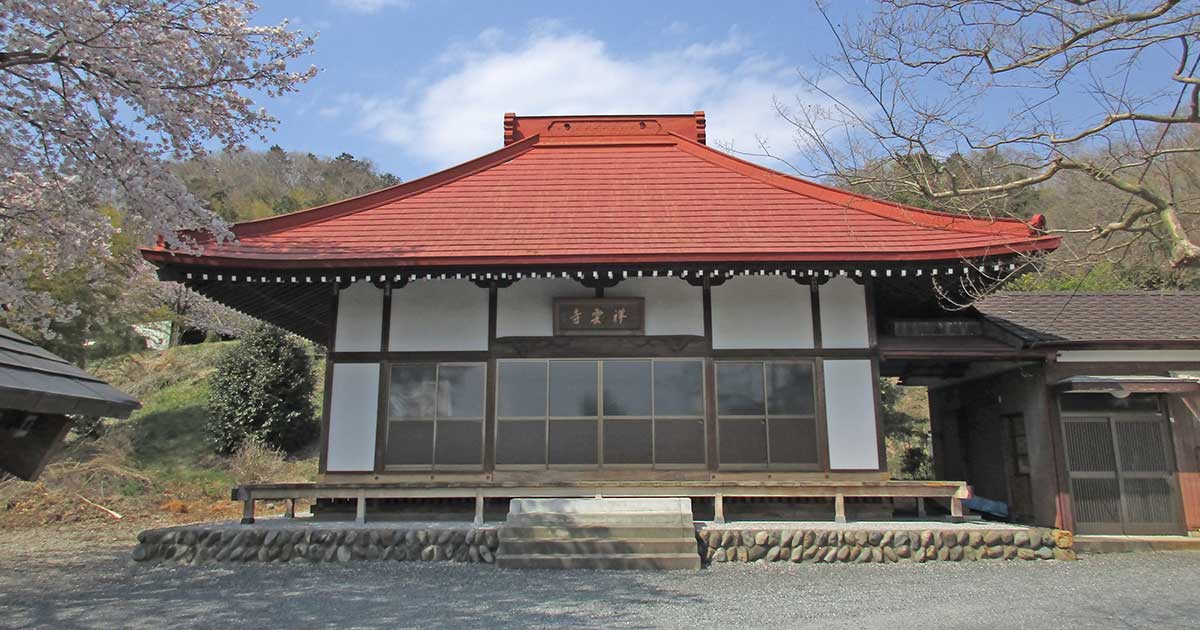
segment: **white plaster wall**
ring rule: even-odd
[[[467,280],[419,280],[392,291],[389,342],[389,351],[486,351],[488,347],[488,291]]]
[[[826,415],[830,468],[834,470],[843,469],[878,469],[880,465],[878,454],[878,438],[871,366],[870,360],[823,360]]]
[[[814,348],[814,340],[810,289],[784,276],[737,276],[712,289],[713,347],[723,349]]]
[[[551,279],[530,279],[526,278],[514,283],[510,287],[498,289],[497,336],[551,336],[553,332],[553,321],[552,306],[554,297],[592,297],[595,292],[573,280],[561,278]]]
[[[606,297],[643,297],[645,301],[645,335],[704,335],[703,300],[703,288],[690,285],[682,279],[674,277],[629,278],[604,292]]]
[[[822,348],[869,348],[868,322],[865,287],[856,283],[848,277],[838,276],[819,286],[819,305]]]
[[[375,445],[378,410],[379,364],[334,363],[331,390],[330,414],[326,468],[327,472],[350,471],[370,471],[374,469]]]
[[[360,281],[339,292],[335,338],[335,351],[377,351],[381,350],[383,291],[370,282]]]

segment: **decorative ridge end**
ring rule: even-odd
[[[1034,215],[1029,222],[1030,230],[1031,234],[1036,235],[1044,234],[1046,232],[1047,222],[1044,214],[1039,213]]]
[[[504,115],[504,146],[507,146],[513,143],[517,140],[515,136],[516,130],[516,114],[513,112],[506,112]]]
[[[706,118],[704,110],[698,110],[694,112],[696,141],[700,144],[706,145]]]

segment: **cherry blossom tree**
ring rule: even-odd
[[[285,24],[262,26],[251,23],[257,7],[251,0],[6,0],[0,7],[0,305],[3,319],[46,326],[52,320],[71,316],[73,307],[31,287],[31,276],[49,277],[62,270],[86,267],[91,259],[106,257],[117,226],[100,211],[108,203],[122,212],[120,228],[144,242],[160,234],[174,247],[189,248],[176,233],[180,227],[204,228],[221,237],[230,235],[224,223],[195,199],[167,167],[169,162],[191,159],[215,148],[235,150],[270,130],[276,121],[255,102],[293,91],[316,74],[317,68],[292,69],[297,60],[311,50],[313,39]]]

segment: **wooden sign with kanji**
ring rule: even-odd
[[[554,303],[554,335],[605,335],[644,334],[644,298],[555,298]]]

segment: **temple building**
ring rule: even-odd
[[[350,502],[363,514],[414,499],[474,500],[477,519],[510,498],[548,496],[691,496],[699,513],[720,520],[738,509],[844,517],[891,511],[898,500],[915,499],[958,516],[971,493],[1007,505],[1012,516],[1046,526],[1175,532],[1185,527],[1177,469],[1196,470],[1196,452],[1175,457],[1166,396],[1184,396],[1200,388],[1191,378],[1154,369],[1155,378],[1100,378],[1115,371],[1064,369],[1105,360],[1103,344],[1064,351],[1008,311],[951,310],[1060,244],[1037,217],[1029,222],[942,214],[878,200],[778,173],[706,146],[704,115],[503,117],[503,148],[445,171],[338,203],[232,226],[236,240],[220,242],[197,231],[198,251],[143,250],[165,280],[179,281],[207,296],[328,348],[318,483],[245,486],[234,493],[252,513],[254,499],[313,498],[332,508]],[[881,417],[880,376],[931,387],[937,481],[890,480]],[[1200,369],[1200,343],[1173,340],[1170,370]],[[1135,343],[1121,347],[1143,368],[1162,359]],[[1138,465],[1125,469],[1096,453],[1135,450]]]

